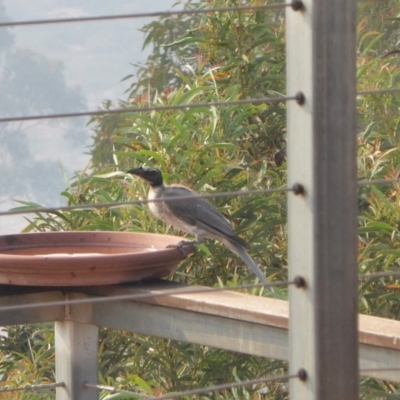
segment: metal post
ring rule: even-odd
[[[304,0],[304,9],[296,10],[288,7],[286,14],[287,28],[287,94],[292,95],[301,91],[305,98],[304,104],[288,103],[288,144],[289,186],[298,183],[304,186],[305,194],[289,194],[289,253],[290,281],[296,276],[304,277],[306,284],[305,288],[290,287],[290,364],[291,374],[304,369],[303,379],[292,380],[290,388],[291,399],[323,400],[358,399],[357,286],[357,239],[356,168],[355,53],[355,0]]]
[[[84,387],[84,382],[96,383],[98,378],[98,329],[96,326],[67,320],[62,322],[55,322],[55,341],[56,363],[56,382],[65,382],[65,387],[58,387],[56,390],[56,400],[99,400],[98,391]]]

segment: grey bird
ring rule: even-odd
[[[162,202],[150,202],[149,207],[153,214],[166,223],[182,231],[196,236],[196,240],[200,243],[206,239],[216,239],[220,241],[235,254],[240,257],[260,280],[264,284],[269,284],[265,276],[245,250],[249,245],[242,239],[235,234],[229,222],[207,201],[190,189],[181,185],[174,185],[168,186],[164,184],[162,174],[159,169],[139,167],[128,171],[127,173],[139,177],[150,184],[150,189],[148,195],[148,200],[159,199],[167,199],[170,201]],[[190,199],[172,200],[184,196]]]

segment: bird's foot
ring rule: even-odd
[[[196,249],[195,245],[197,244],[197,241],[187,241],[183,240],[175,244],[171,244],[166,247],[169,248],[175,248],[179,249],[185,259],[186,258],[191,254],[195,254],[196,253]]]

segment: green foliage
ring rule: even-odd
[[[119,388],[132,390],[132,386],[149,394],[154,393],[177,392],[194,388],[224,383],[228,380],[234,381],[252,379],[256,376],[264,376],[280,370],[285,373],[280,362],[272,361],[267,362],[259,357],[252,357],[185,343],[139,336],[124,332],[101,329],[100,352],[101,379],[103,384],[114,385],[118,383]],[[282,388],[279,383],[271,386],[270,390],[279,394]],[[253,393],[258,387],[246,387],[243,392]],[[229,392],[221,393],[221,399],[229,398]],[[204,399],[215,398],[204,395]],[[138,381],[139,376],[144,382]]]
[[[33,384],[47,384],[55,382],[54,369],[55,364],[54,351],[54,333],[52,324],[37,324],[26,326],[13,326],[5,330],[7,336],[0,335],[0,380],[3,387],[18,388],[32,385]],[[47,389],[36,392],[31,391],[3,393],[1,398],[13,400],[45,400],[52,396],[52,390]]]
[[[285,108],[283,104],[250,105],[210,107],[177,110],[115,114],[93,118],[94,143],[92,149],[93,171],[81,171],[62,194],[70,205],[112,202],[146,197],[147,187],[124,173],[129,168],[143,164],[162,168],[166,182],[185,184],[198,191],[230,191],[284,187],[286,180]],[[103,102],[103,108],[181,105],[252,98],[284,92],[284,36],[283,11],[268,10],[242,13],[214,13],[205,15],[164,17],[145,26],[145,46],[152,46],[154,50],[147,62],[140,66],[125,101],[115,105],[108,101]],[[156,394],[268,375],[273,371],[286,371],[285,363],[182,343],[102,329],[100,344],[101,383]],[[215,199],[214,203],[232,222],[237,233],[252,244],[251,254],[271,280],[285,280],[287,269],[286,218],[286,195],[274,194]],[[358,43],[358,90],[366,90],[399,86],[400,55],[394,51],[388,57],[381,57],[396,48],[400,32],[398,28],[399,2],[395,0],[380,2],[370,0],[359,3]],[[398,184],[360,187],[359,248],[359,273],[386,272],[400,269],[399,247],[400,196]],[[399,97],[391,95],[358,97],[358,167],[360,179],[390,179],[399,177]],[[133,206],[82,211],[39,213],[29,221],[26,231],[69,230],[110,230],[177,233],[150,215],[146,207]],[[206,243],[195,256],[184,262],[172,279],[193,284],[213,286],[255,282],[254,278],[238,259],[219,244]],[[373,279],[360,281],[360,309],[362,313],[396,319],[400,318],[398,278]],[[398,397],[399,386],[368,378],[361,381],[362,399],[389,399]],[[205,399],[260,399],[259,386],[201,396]],[[19,349],[8,353],[3,361],[3,380],[12,377],[8,362],[12,354],[17,361],[29,351],[19,343]],[[242,4],[238,1],[212,0],[200,3],[188,1],[187,8],[228,6]],[[287,398],[287,385],[271,384],[267,387],[270,400]],[[274,297],[287,298],[287,289],[276,289]],[[120,398],[116,395],[104,395],[107,399]],[[261,3],[249,0],[248,5]],[[263,295],[256,289],[252,294]]]
[[[393,0],[386,2],[359,2],[358,47],[358,90],[365,90],[398,87],[400,82],[400,59],[397,53],[385,56],[396,48],[400,32],[395,18],[399,13],[399,3]],[[399,108],[400,104],[398,95],[360,96],[358,102],[359,123],[358,146],[358,163],[360,179],[393,179],[399,177],[400,153]],[[360,273],[399,271],[399,259],[400,237],[399,232],[400,210],[399,184],[360,188],[360,195],[363,205],[359,222],[359,261]],[[374,280],[363,279],[360,283],[360,312],[386,318],[400,319],[400,295],[398,291],[398,277],[387,277]],[[399,386],[369,378],[361,381],[361,399],[394,399],[399,397]]]
[[[359,120],[361,131],[358,136],[359,149],[358,156],[359,176],[363,179],[393,179],[399,176],[400,155],[399,150],[400,137],[399,124],[399,97],[391,95],[359,97],[358,102]],[[395,47],[399,35],[398,24],[391,18],[399,13],[399,3],[392,1],[383,3],[365,4],[361,3],[362,13],[358,26],[359,42],[358,72],[359,90],[366,90],[379,88],[398,87],[400,80],[399,56],[395,54],[382,58]],[[360,194],[367,202],[367,207],[360,218],[360,243],[360,272],[386,272],[399,269],[399,256],[400,238],[399,233],[400,201],[398,185],[389,184],[384,186],[363,188]],[[397,284],[398,279],[383,278],[375,281],[367,280],[361,282],[360,290],[361,312],[396,319],[400,318],[399,297],[398,291],[388,289],[389,285]]]
[[[260,11],[245,13],[234,12],[228,13],[217,12],[200,16],[184,15],[163,18],[142,28],[146,35],[145,46],[152,44],[154,51],[145,64],[135,73],[136,79],[132,84],[127,103],[121,102],[119,107],[173,104],[185,104],[185,102],[202,101],[233,100],[254,97],[262,97],[272,93],[283,93],[285,85],[284,64],[284,33],[282,21],[283,11],[278,11]],[[223,135],[228,136],[231,144],[233,131],[243,143],[248,142],[249,151],[259,151],[259,158],[263,155],[259,148],[268,153],[270,158],[285,147],[284,132],[284,107],[280,104],[266,106],[257,113],[253,112],[242,115],[242,107],[227,108],[225,113],[207,108],[183,112],[189,121],[185,122],[186,134],[189,138],[197,131],[210,124],[205,117],[207,113],[222,114],[220,124],[227,121],[234,114],[235,118],[245,118],[238,121],[241,125],[233,125],[232,119],[224,127]],[[96,123],[93,152],[93,162],[95,167],[101,167],[112,161],[111,156],[114,144],[111,138],[129,126],[124,117],[106,116],[92,120]],[[172,125],[176,112],[164,113],[167,124],[158,123],[157,116],[150,115],[153,119],[145,136],[158,135],[154,129],[156,122],[158,130],[165,129],[179,133],[181,128]],[[208,2],[207,7],[219,7],[239,5],[239,1],[214,0]],[[185,8],[194,8],[203,7],[204,3],[189,2]],[[188,124],[198,116],[203,120],[192,127]],[[109,101],[102,105],[107,109],[112,107]],[[210,115],[210,119],[216,123],[215,116]],[[258,3],[252,0],[249,5]],[[269,128],[267,133],[265,129],[266,124]],[[232,125],[234,130],[228,130]]]

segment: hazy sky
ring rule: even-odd
[[[123,93],[127,86],[119,81],[133,71],[130,64],[145,59],[148,52],[142,53],[143,35],[139,30],[144,24],[150,22],[149,18],[132,19],[52,25],[44,25],[20,27],[12,29],[17,38],[17,45],[25,47],[54,59],[60,60],[64,63],[67,81],[72,85],[79,85],[88,100],[89,107],[96,107],[102,99],[123,97]],[[15,20],[77,17],[81,16],[112,15],[162,11],[170,9],[177,0],[153,0],[145,2],[137,0],[115,0],[108,2],[92,0],[3,0],[8,15]]]
[[[125,98],[124,92],[129,84],[120,80],[134,71],[131,64],[146,60],[149,50],[142,53],[143,35],[138,29],[152,20],[139,18],[135,19],[77,23],[23,26],[9,29],[14,37],[12,52],[19,51],[32,57],[43,57],[48,66],[62,69],[67,87],[82,96],[84,104],[71,104],[65,112],[82,111],[90,109],[97,109],[103,99],[117,100]],[[64,199],[58,195],[67,185],[61,169],[70,177],[77,171],[82,169],[89,163],[89,157],[85,153],[90,142],[90,128],[85,127],[88,119],[82,118],[78,120],[66,120],[55,122],[42,121],[38,123],[29,122],[10,125],[15,142],[12,146],[23,147],[32,159],[32,168],[28,165],[21,170],[20,160],[0,142],[0,167],[4,176],[0,183],[0,211],[19,206],[12,199],[37,202],[42,205],[53,206],[64,204]],[[55,18],[163,11],[171,9],[176,0],[154,0],[145,2],[137,0],[114,0],[110,2],[95,0],[1,0],[7,16],[14,21],[37,19]],[[0,217],[0,234],[19,232],[26,224],[22,217]],[[0,110],[0,116],[9,115],[11,111],[6,109]],[[21,116],[20,112],[13,110],[11,116]],[[46,79],[34,84],[46,86]],[[43,86],[43,92],[47,93],[51,88]],[[2,62],[0,58],[0,78],[2,74]],[[0,93],[0,103],[5,94]],[[15,180],[19,180],[20,185],[15,185]],[[6,94],[17,97],[17,93]],[[19,132],[21,143],[17,143]]]

